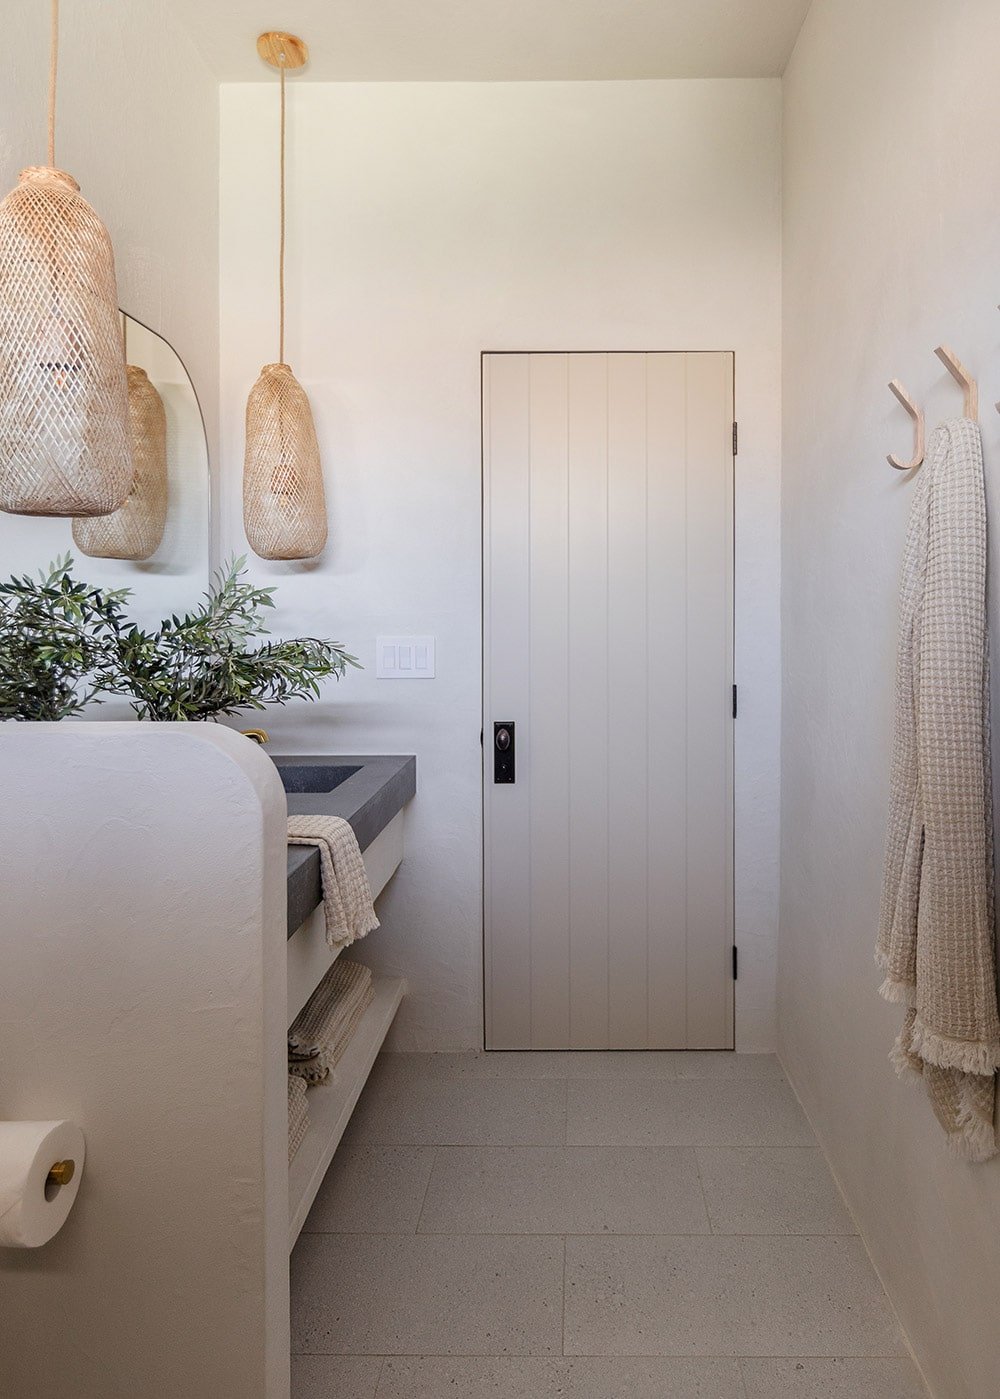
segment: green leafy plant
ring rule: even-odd
[[[199,720],[320,696],[322,679],[341,676],[359,661],[335,643],[308,637],[252,643],[267,634],[262,615],[273,606],[274,588],[259,588],[244,580],[246,558],[234,559],[216,574],[203,606],[183,616],[172,616],[150,632],[129,622],[124,605],[130,590],[99,590],[72,578],[73,559],[67,554],[36,579],[14,577],[0,587],[0,719],[58,719],[79,713],[87,702],[106,694],[126,695],[140,720]]]
[[[336,643],[310,638],[270,641],[254,646],[251,639],[268,633],[263,623],[263,611],[273,607],[274,588],[258,588],[243,580],[246,558],[233,559],[216,574],[203,606],[181,617],[173,616],[152,633],[133,627],[119,633],[117,663],[107,677],[110,686],[128,694],[139,718],[158,720],[198,720],[300,699],[317,699],[321,693],[320,681],[330,676],[340,677],[359,662]]]
[[[0,585],[0,719],[54,721],[79,713],[100,689],[116,689],[114,674],[120,633],[125,623],[124,604],[130,590],[101,590],[72,578],[72,557],[58,558],[36,578],[14,576]]]

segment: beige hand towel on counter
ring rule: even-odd
[[[986,521],[981,438],[978,423],[963,418],[938,427],[915,485],[903,559],[887,850],[876,959],[885,974],[881,995],[908,1008],[892,1057],[898,1071],[921,1075],[934,1111],[956,1152],[970,1161],[985,1161],[996,1154],[995,1075],[1000,1059],[994,924],[993,831],[989,736],[989,669],[986,618]]]
[[[292,844],[317,846],[320,854],[322,888],[327,940],[332,949],[338,950],[380,927],[375,913],[368,878],[357,840],[349,823],[340,817],[319,815],[289,815],[288,820],[288,841]]]
[[[334,963],[294,1022],[288,1033],[288,1070],[308,1085],[324,1082],[341,1058],[365,1011],[374,998],[373,976],[367,967],[341,957]]]

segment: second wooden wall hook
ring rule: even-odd
[[[934,352],[963,390],[965,396],[964,413],[967,418],[977,421],[979,416],[978,393],[978,385],[976,381],[951,349],[941,344]]]
[[[917,406],[898,379],[893,379],[889,384],[889,389],[914,421],[915,439],[914,456],[909,462],[900,461],[894,454],[889,454],[888,463],[897,470],[908,471],[915,469],[923,462],[925,454],[925,420],[923,411]]]

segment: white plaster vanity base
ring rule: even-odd
[[[60,1233],[40,1250],[0,1250],[0,1394],[16,1399],[102,1399],[145,1394],[161,1399],[288,1399],[289,1389],[287,1095],[285,1049],[287,915],[285,798],[275,767],[253,744],[221,725],[66,723],[0,725],[0,847],[3,851],[3,897],[0,901],[0,1119],[74,1119],[87,1135],[88,1167],[73,1211]]]

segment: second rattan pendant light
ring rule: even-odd
[[[118,509],[130,491],[133,473],[129,436],[125,366],[118,320],[118,301],[112,247],[108,232],[72,177],[54,166],[58,0],[52,0],[52,29],[49,79],[48,164],[22,170],[18,184],[0,204],[0,510],[15,514],[61,516],[102,516]]]
[[[243,491],[244,528],[251,548],[260,557],[273,560],[308,559],[321,553],[327,540],[327,521],[322,469],[311,409],[307,395],[284,360],[285,148],[285,72],[304,65],[308,56],[305,44],[294,36],[278,32],[262,33],[257,42],[258,53],[280,73],[280,232],[279,255],[279,362],[265,365],[247,400]]]

